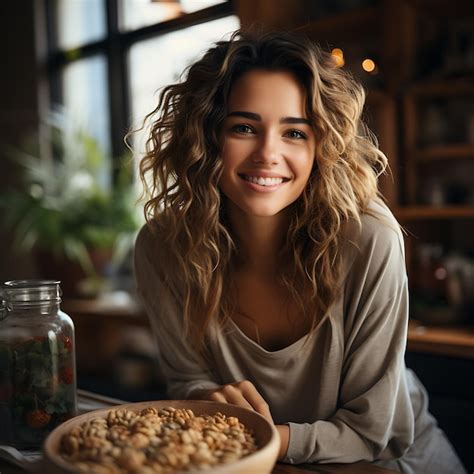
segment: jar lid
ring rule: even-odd
[[[60,281],[54,280],[13,280],[4,282],[0,288],[1,297],[8,303],[22,303],[45,302],[60,302],[61,298]]]

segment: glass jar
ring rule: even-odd
[[[75,415],[77,410],[74,327],[71,318],[60,310],[61,294],[59,281],[39,280],[16,280],[3,283],[0,288],[1,303],[0,310],[0,444],[7,444],[22,448],[38,448],[47,434],[60,423]]]

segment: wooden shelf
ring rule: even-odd
[[[474,3],[470,0],[457,0],[450,4],[445,0],[408,0],[408,3],[418,10],[422,10],[425,15],[440,17],[444,22],[449,19],[462,18],[466,16],[474,14]]]
[[[74,299],[68,298],[64,299],[60,308],[73,318],[87,318],[91,321],[95,320],[99,324],[105,324],[111,321],[119,322],[122,324],[137,325],[139,326],[147,324],[147,317],[140,303],[133,297],[126,295],[117,295],[112,294],[108,296],[95,299]]]
[[[93,300],[65,300],[63,305],[65,310],[74,320],[76,327],[76,338],[82,341],[88,341],[88,344],[78,345],[78,356],[81,367],[95,366],[100,358],[104,364],[111,361],[119,344],[120,334],[130,326],[149,327],[149,322],[142,307],[132,297],[127,300],[112,298]],[[408,350],[436,354],[441,354],[469,358],[474,358],[474,327],[442,327],[426,326],[414,320],[410,320],[408,335]],[[87,348],[91,346],[91,338],[97,339],[97,349],[93,356]]]
[[[379,15],[379,9],[376,7],[372,7],[359,8],[318,20],[313,21],[295,30],[297,33],[301,33],[315,40],[322,39],[340,40],[346,38],[353,38],[354,35],[358,36],[367,37],[373,36],[379,31],[381,26],[378,21]]]
[[[381,90],[377,89],[370,89],[367,93],[366,100],[366,104],[367,106],[378,105],[385,102],[386,101],[391,99],[391,96],[385,92]]]
[[[408,333],[408,343],[407,347],[408,351],[436,354],[470,359],[474,359],[474,327],[470,326],[463,327],[449,326],[442,327],[432,326],[426,326],[416,320],[411,320],[409,324]]]
[[[450,78],[448,77],[441,80],[437,79],[420,81],[415,83],[409,87],[407,93],[418,98],[449,97],[453,97],[470,95],[474,95],[474,79],[470,77],[468,78]]]
[[[474,218],[474,206],[470,205],[471,206],[412,206],[400,207],[394,210],[395,217],[400,220],[435,219],[444,219],[467,218],[467,219]]]
[[[431,161],[442,160],[474,158],[474,144],[452,144],[450,145],[437,145],[424,148],[420,148],[415,151],[414,155],[418,161],[424,161],[422,162]]]

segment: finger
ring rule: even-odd
[[[220,390],[218,390],[211,392],[206,398],[206,399],[222,403],[227,403],[226,397],[224,396]]]
[[[227,402],[253,411],[254,409],[252,405],[249,402],[243,395],[241,391],[233,385],[228,385],[224,387],[223,392]]]
[[[246,380],[239,383],[238,386],[244,398],[245,398],[255,411],[268,419],[273,422],[273,419],[270,411],[269,406],[265,400],[257,390],[251,382]]]

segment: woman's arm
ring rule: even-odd
[[[160,246],[156,236],[145,226],[139,233],[135,246],[134,259],[135,275],[137,290],[150,322],[158,348],[160,366],[166,379],[168,393],[171,398],[178,399],[188,399],[191,392],[197,389],[210,389],[219,386],[210,371],[185,340],[181,307],[174,296],[162,282],[157,267],[162,260],[159,254]]]
[[[314,462],[350,462],[401,457],[413,442],[414,428],[414,417],[405,378],[404,357],[408,316],[408,296],[402,236],[398,231],[372,218],[366,218],[355,259],[352,260],[344,288],[344,357],[339,390],[339,408],[330,418],[312,423],[289,423],[290,437],[286,461],[291,463]]]

